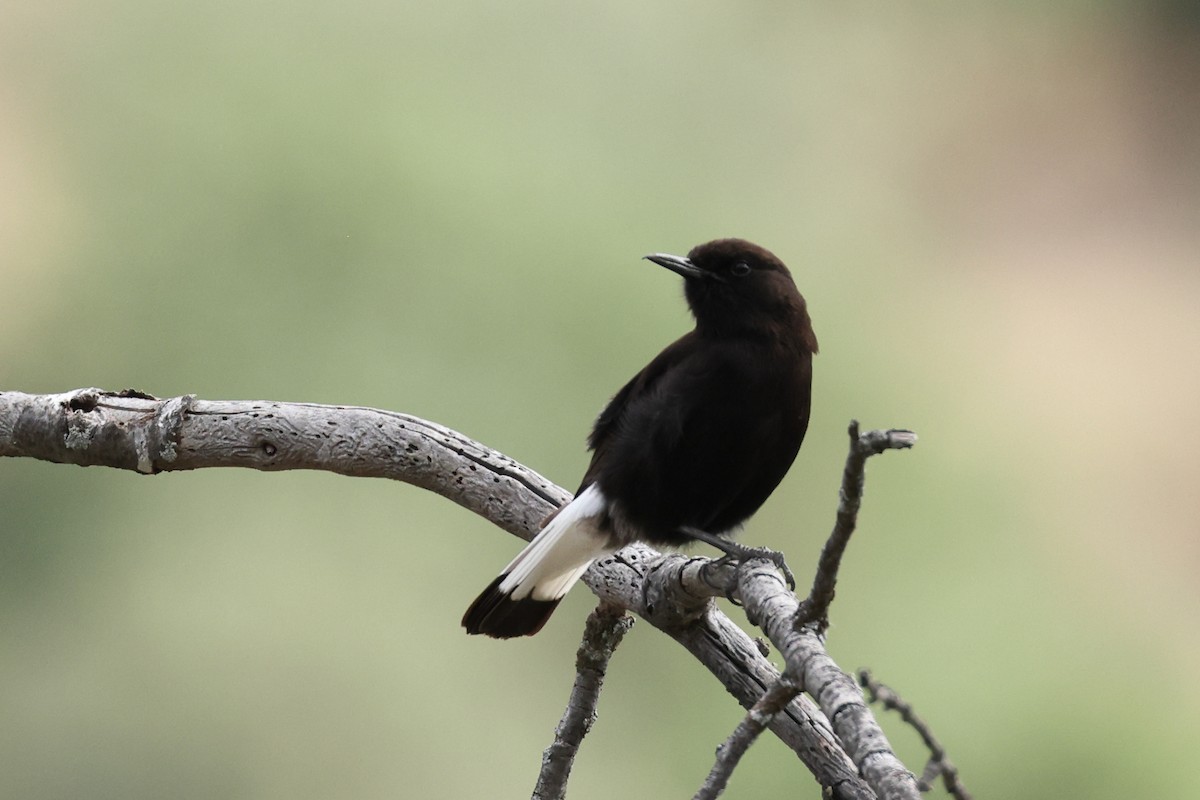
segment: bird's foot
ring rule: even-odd
[[[760,558],[770,561],[780,570],[791,592],[795,590],[796,585],[793,573],[787,565],[784,556],[781,552],[764,547],[754,547],[743,545],[717,535],[695,528],[685,528],[680,531],[693,539],[707,543],[722,551],[724,555],[712,563],[716,565],[739,565],[753,559]],[[717,586],[706,579],[710,586],[725,591],[727,598],[736,603],[731,596],[734,586]]]
[[[725,554],[719,558],[711,560],[704,564],[700,571],[700,577],[704,582],[715,590],[722,592],[726,600],[740,608],[742,603],[733,595],[738,585],[736,570],[730,578],[719,583],[714,581],[710,576],[710,569],[733,565],[736,569],[738,558]]]
[[[764,559],[773,563],[779,570],[791,591],[795,590],[796,586],[793,573],[788,566],[782,553],[765,547],[751,547],[723,541],[724,555],[712,561],[709,566],[715,567],[730,566],[737,567],[753,559]],[[701,577],[710,586],[724,593],[725,598],[735,605],[741,607],[741,602],[733,596],[738,583],[736,572],[733,577],[719,585],[709,578],[707,570],[701,570]]]
[[[783,553],[766,547],[752,547],[726,541],[725,544],[728,549],[722,548],[726,553],[715,563],[732,563],[741,564],[753,559],[764,559],[770,561],[779,569],[787,584],[790,591],[794,591],[796,587],[794,576],[787,564]]]

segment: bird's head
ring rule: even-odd
[[[805,300],[797,289],[787,267],[773,254],[764,248],[741,239],[720,239],[696,246],[685,257],[656,253],[644,257],[679,274],[685,279],[685,295],[700,331],[721,335],[733,333],[755,333],[781,335],[796,339],[811,352],[817,352],[817,344],[806,309]]]

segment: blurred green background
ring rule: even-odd
[[[980,797],[1198,797],[1200,776],[1190,762],[1200,741],[1200,471],[1185,430],[1200,404],[1200,18],[1195,3],[935,3],[920,10],[797,3],[64,3],[4,5],[0,23],[0,389],[53,393],[91,385],[215,399],[265,399],[369,405],[421,415],[461,430],[573,488],[587,461],[583,441],[594,413],[633,372],[689,324],[676,277],[637,259],[732,234],[765,244],[788,262],[809,301],[821,344],[810,438],[785,484],[749,526],[744,539],[782,549],[805,576],[832,521],[848,419],[918,430],[919,448],[871,462],[865,507],[839,590],[829,648],[843,667],[869,666],[919,707]],[[575,645],[591,596],[577,590],[537,639],[500,643],[463,636],[458,617],[519,543],[452,504],[403,485],[318,474],[208,471],[154,477],[9,459],[0,461],[0,790],[4,798],[514,798],[528,795],[572,680]],[[571,785],[573,799],[690,797],[742,712],[681,648],[640,624],[621,647]],[[764,739],[735,774],[729,797],[820,795],[785,747]],[[903,757],[918,770],[925,753],[895,719],[884,721]]]

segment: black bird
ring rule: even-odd
[[[595,452],[574,499],[549,518],[539,533],[469,607],[462,622],[468,633],[504,638],[535,634],[592,561],[634,541],[674,547],[703,540],[738,558],[749,550],[725,539],[761,506],[789,469],[801,445],[810,417],[812,356],[819,350],[805,303],[785,265],[766,249],[740,239],[720,239],[696,247],[685,257],[655,253],[645,258],[683,276],[687,301],[695,320],[695,329],[667,347],[619,391],[597,419],[587,444]]]

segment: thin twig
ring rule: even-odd
[[[587,619],[583,636],[576,658],[577,675],[563,716],[556,728],[554,741],[543,753],[541,770],[531,800],[562,800],[565,796],[567,783],[576,753],[583,738],[590,730],[596,718],[596,708],[609,660],[625,634],[633,626],[634,618],[625,614],[624,609],[601,602]]]
[[[940,774],[946,789],[951,795],[959,800],[971,800],[971,795],[960,782],[957,768],[949,759],[944,748],[933,734],[928,724],[916,714],[912,706],[890,687],[875,680],[868,669],[860,669],[858,673],[860,685],[868,691],[870,703],[881,702],[885,709],[897,711],[902,720],[915,729],[930,752],[930,758],[924,770],[919,784],[922,791],[929,791]]]
[[[838,573],[843,555],[856,526],[865,483],[865,463],[868,458],[890,449],[910,449],[918,439],[912,431],[896,429],[872,430],[860,435],[858,420],[852,420],[849,426],[850,447],[843,474],[835,525],[822,551],[812,587],[807,599],[802,602],[794,623],[798,628],[814,622],[820,635],[828,628],[828,609],[834,597]]]
[[[725,789],[733,771],[746,751],[766,727],[774,716],[784,709],[802,689],[784,673],[751,708],[726,741],[717,748],[715,764],[692,800],[715,800]]]

